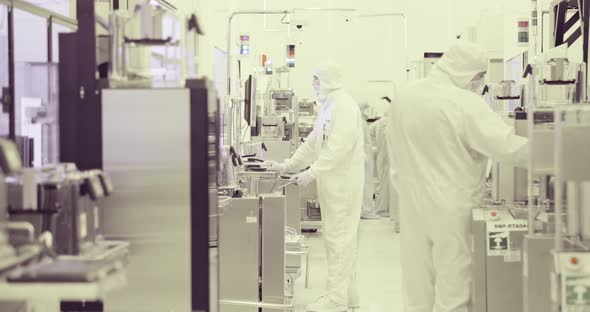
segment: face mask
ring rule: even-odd
[[[315,96],[319,96],[320,90],[319,85],[315,84],[312,83],[312,91]]]
[[[321,103],[325,105],[328,100],[329,95],[331,91],[332,90],[327,90],[321,86],[321,82],[318,78],[314,76],[314,78],[312,82],[313,91],[314,93],[318,98]]]
[[[326,95],[324,91],[323,93],[320,86],[321,85],[313,83],[312,85],[314,93],[318,98],[321,103],[324,104],[327,100],[327,93]]]
[[[315,79],[312,82],[312,87],[313,91],[316,96],[319,96],[320,92],[320,87],[319,80]]]

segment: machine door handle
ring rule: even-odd
[[[9,113],[10,111],[10,105],[11,101],[10,96],[10,89],[7,87],[3,87],[2,90],[2,95],[0,98],[0,103],[2,106],[2,112],[5,113]]]

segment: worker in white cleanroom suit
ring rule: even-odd
[[[390,119],[392,150],[391,163],[396,173],[394,181],[398,190],[402,224],[401,239],[401,258],[406,312],[436,312],[457,312],[470,311],[471,264],[470,243],[470,222],[472,209],[477,207],[481,202],[488,158],[518,162],[527,157],[527,139],[515,135],[512,130],[500,117],[492,111],[480,95],[483,89],[488,61],[486,52],[476,45],[458,40],[448,50],[425,79],[410,84],[399,93],[391,108]]]
[[[371,134],[376,143],[376,166],[379,182],[376,193],[376,207],[377,213],[383,216],[389,216],[393,223],[393,228],[396,233],[400,233],[399,207],[398,202],[397,191],[391,182],[395,173],[390,165],[389,157],[392,147],[387,138],[390,133],[389,127],[390,121],[389,115],[390,113],[390,108],[385,111],[384,116],[372,124],[370,128]]]
[[[365,151],[364,146],[363,122],[359,108],[351,96],[344,91],[341,70],[335,65],[327,63],[320,66],[314,73],[313,87],[323,106],[319,113],[313,130],[291,158],[281,164],[269,162],[270,170],[294,172],[311,166],[306,170],[292,177],[293,180],[302,185],[306,185],[317,179],[317,189],[323,224],[323,232],[327,254],[328,272],[327,293],[306,308],[310,312],[346,312],[349,305],[353,307],[358,306],[358,297],[354,290],[349,294],[349,288],[353,285],[357,252],[357,241],[365,177],[364,168]]]
[[[364,144],[365,156],[365,185],[363,193],[363,198],[361,214],[361,219],[378,219],[381,217],[377,214],[374,197],[375,191],[375,181],[374,177],[375,169],[375,160],[374,156],[376,151],[374,144],[369,131],[368,118],[369,103],[365,102],[359,103],[359,107],[363,121]]]

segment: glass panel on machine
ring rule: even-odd
[[[23,166],[40,166],[58,161],[58,104],[58,65],[57,61],[59,56],[58,43],[59,32],[69,31],[64,27],[53,23],[49,24],[47,19],[16,9],[14,13],[15,41],[15,126],[16,142],[23,158]],[[51,24],[51,37],[48,36],[48,28]],[[51,39],[51,48],[49,45]]]
[[[51,26],[52,28],[52,37],[51,42],[52,48],[52,62],[59,63],[59,34],[62,33],[68,33],[73,32],[73,30],[69,28],[59,24],[53,22]]]
[[[9,119],[7,111],[8,106],[9,84],[9,73],[8,40],[8,11],[7,6],[0,4],[0,100],[2,108],[0,110],[0,136],[8,136],[9,132]]]
[[[36,121],[42,125],[42,143],[40,159],[42,164],[59,163],[59,76],[58,72],[59,56],[59,34],[72,32],[73,31],[69,28],[56,23],[51,23],[51,30],[51,57],[46,64],[41,64],[38,69],[45,67],[47,71],[39,73],[48,78],[45,80],[47,88],[47,97],[45,103],[46,108],[44,113],[46,115]]]

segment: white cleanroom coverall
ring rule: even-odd
[[[371,219],[378,219],[380,215],[377,215],[375,201],[373,198],[375,193],[375,161],[374,156],[376,150],[374,146],[372,137],[371,137],[368,123],[366,120],[367,116],[363,113],[361,113],[363,121],[362,125],[363,129],[364,139],[365,163],[365,184],[363,194],[363,198],[361,216],[362,218]],[[369,103],[363,103],[358,106],[362,112],[368,108]]]
[[[392,182],[393,176],[395,174],[390,165],[389,155],[391,152],[392,146],[387,138],[390,134],[390,120],[389,116],[390,112],[388,109],[383,117],[374,123],[371,127],[372,137],[375,138],[377,150],[376,155],[376,167],[379,180],[379,185],[377,189],[376,204],[377,213],[384,215],[389,215],[394,224],[394,228],[397,233],[400,229],[398,197],[397,192]]]
[[[390,159],[396,173],[394,181],[398,190],[403,228],[401,232],[401,259],[406,312],[432,312],[434,307],[437,312],[457,312],[470,311],[471,264],[470,243],[470,227],[471,211],[480,204],[485,177],[486,164],[489,157],[499,160],[526,157],[527,139],[514,135],[512,129],[496,114],[491,110],[480,96],[474,92],[472,80],[487,69],[487,53],[473,44],[457,41],[448,50],[426,78],[411,84],[402,90],[392,105],[389,116],[391,129],[390,138],[393,147]]]
[[[327,292],[326,296],[340,305],[348,306],[348,296],[347,291],[355,271],[358,229],[360,219],[364,181],[364,141],[361,114],[357,103],[343,90],[341,70],[336,66],[331,64],[323,64],[314,73],[319,80],[319,97],[323,104],[311,133],[290,159],[286,161],[286,171],[293,172],[309,166],[308,173],[317,180],[317,191],[322,214],[323,232],[327,254],[328,271]]]

